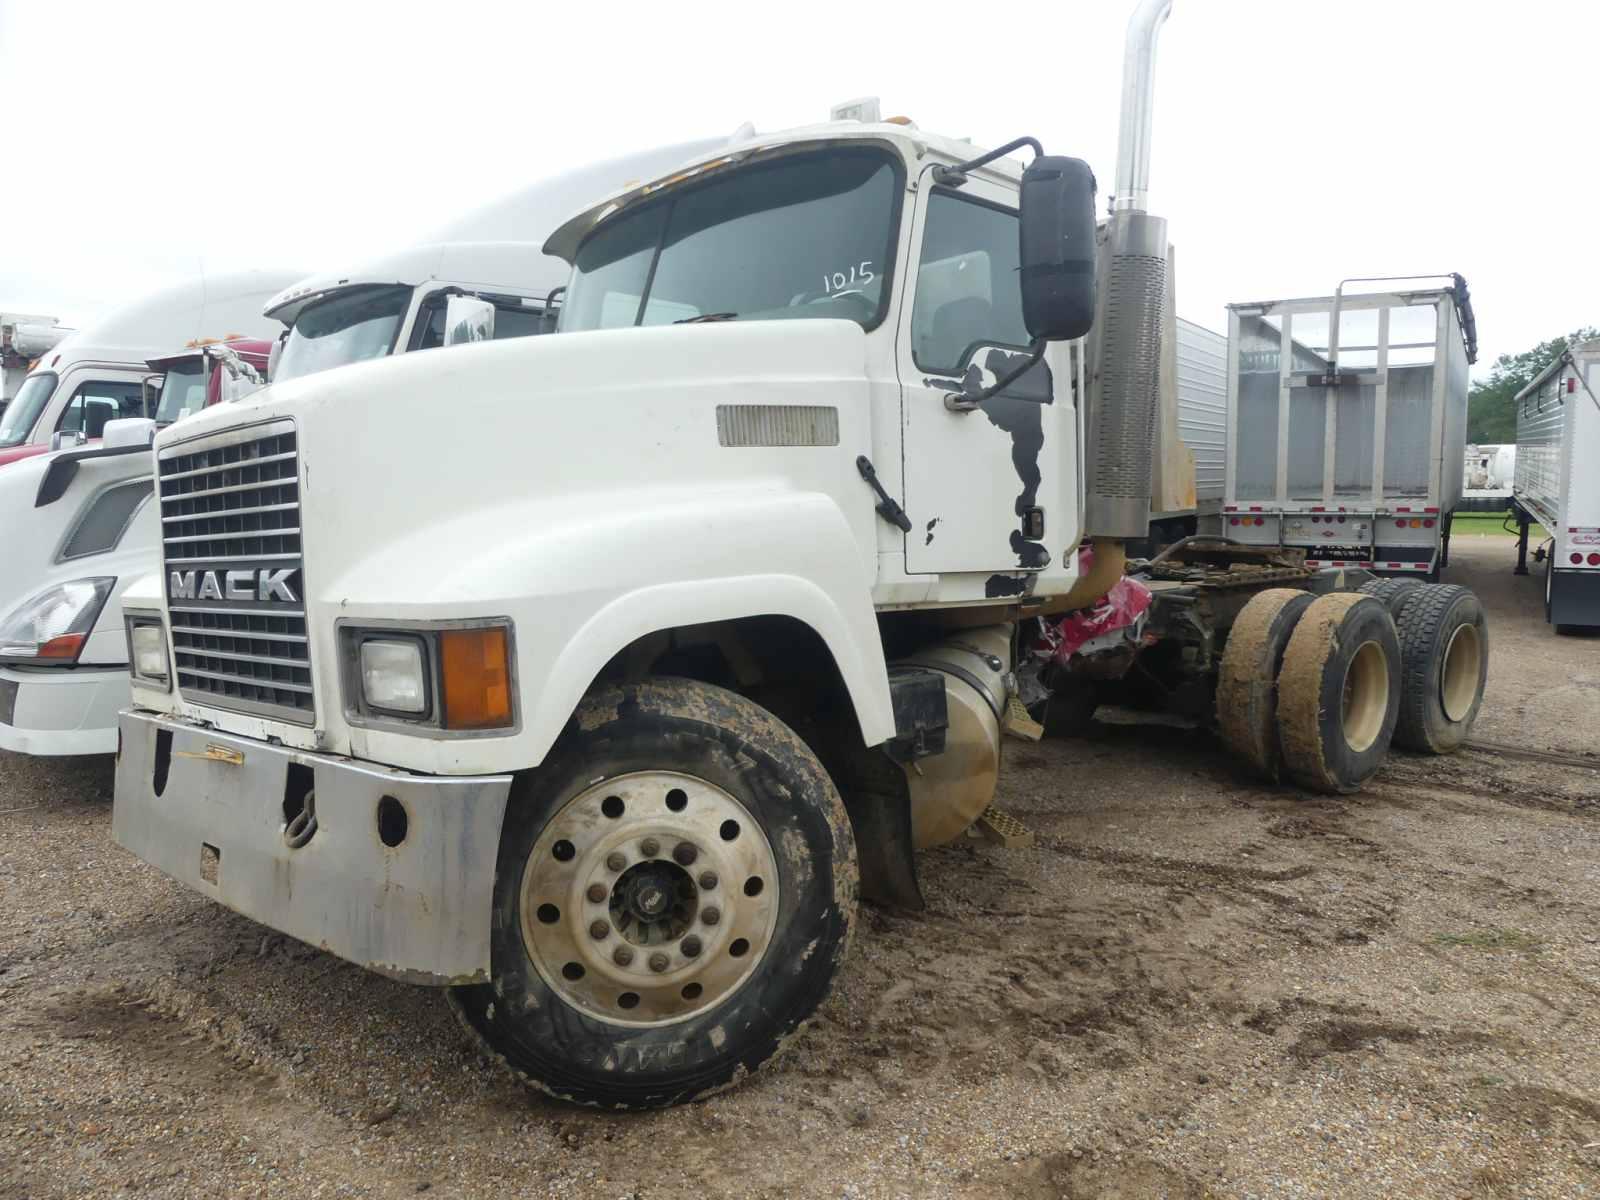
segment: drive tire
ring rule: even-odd
[[[1255,773],[1270,781],[1278,780],[1281,764],[1276,715],[1278,673],[1295,627],[1316,598],[1310,593],[1296,589],[1276,588],[1259,592],[1245,605],[1231,627],[1219,670],[1215,707],[1218,729],[1224,743]]]
[[[1329,594],[1316,599],[1303,613],[1290,639],[1278,677],[1277,721],[1284,770],[1291,779],[1308,789],[1326,793],[1356,792],[1381,766],[1389,748],[1400,707],[1401,679],[1399,641],[1389,609],[1377,598],[1354,592]]]
[[[602,689],[585,699],[542,766],[520,777],[510,797],[499,851],[492,910],[490,983],[452,988],[449,1000],[472,1036],[527,1083],[555,1097],[578,1104],[647,1110],[689,1101],[734,1084],[780,1052],[824,999],[849,946],[859,886],[850,821],[834,784],[804,741],[772,714],[731,691],[686,679],[660,678]],[[664,1023],[628,1025],[629,1014],[598,1007],[601,989],[612,986],[609,962],[590,957],[588,974],[556,987],[535,961],[547,937],[572,938],[570,954],[614,958],[624,944],[625,917],[616,916],[606,941],[584,943],[592,919],[617,910],[627,872],[608,885],[610,910],[584,890],[618,866],[588,866],[610,846],[609,864],[626,848],[635,866],[671,871],[676,835],[667,828],[657,852],[629,830],[635,820],[647,836],[667,822],[692,819],[698,805],[708,806],[713,824],[707,846],[681,872],[693,882],[676,895],[696,894],[684,926],[661,943],[631,943],[629,969],[639,988],[608,1001]],[[757,829],[734,834],[771,864],[776,877],[755,893],[735,876],[707,882],[703,867],[737,845],[724,821],[719,847],[714,823],[721,813],[743,809]],[[583,807],[611,791],[627,796],[627,811],[611,822]],[[727,940],[750,915],[760,905],[762,935],[748,939],[744,951]],[[575,834],[546,858],[540,840],[569,827]],[[671,953],[673,966],[653,977],[645,967],[658,950]],[[682,972],[701,972],[708,981],[692,1002]],[[684,933],[705,934],[706,950],[689,957]],[[752,956],[754,966],[733,965],[727,954]],[[571,881],[561,882],[555,859],[570,865]],[[715,924],[704,911],[721,904]],[[685,791],[664,790],[677,779]]]
[[[1414,577],[1390,577],[1370,580],[1358,589],[1361,594],[1370,595],[1384,602],[1389,609],[1397,623],[1405,606],[1417,589],[1425,585],[1422,581]]]
[[[1402,663],[1401,707],[1394,735],[1394,743],[1412,751],[1434,754],[1454,753],[1466,740],[1483,700],[1489,656],[1489,641],[1486,618],[1480,601],[1469,589],[1458,585],[1427,585],[1407,603],[1397,621]]]

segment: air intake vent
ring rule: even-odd
[[[293,422],[285,420],[233,430],[169,447],[160,451],[158,476],[167,595],[179,691],[188,701],[310,724],[314,717],[299,517],[297,447]]]

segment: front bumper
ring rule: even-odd
[[[129,703],[129,678],[126,668],[94,668],[22,670],[0,667],[0,749],[38,756],[109,754],[116,752],[118,711]]]
[[[365,967],[410,982],[445,985],[486,981],[490,965],[489,933],[498,844],[512,776],[431,777],[229,735],[139,711],[122,712],[113,817],[114,841],[163,872],[253,920]],[[285,798],[307,781],[313,786],[316,833],[296,850],[286,842]],[[391,847],[380,835],[378,806],[385,797],[399,802],[405,813],[403,838]],[[394,840],[394,821],[384,831]]]

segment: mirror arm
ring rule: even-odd
[[[971,412],[1009,386],[1042,360],[1048,345],[1048,339],[1039,338],[1031,343],[1027,357],[988,386],[975,392],[947,393],[944,401],[948,410],[956,412]]]
[[[934,183],[958,188],[968,181],[968,173],[1025,146],[1031,147],[1036,157],[1044,153],[1038,140],[1030,136],[1023,136],[981,156],[959,164],[935,166],[932,172]]]

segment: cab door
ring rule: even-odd
[[[1018,267],[1018,221],[1015,190],[974,176],[958,189],[932,185],[929,167],[918,190],[908,305],[903,311],[897,351],[902,394],[905,507],[914,524],[905,541],[907,573],[980,573],[1000,579],[986,594],[1016,594],[1024,589],[1025,573],[1042,571],[1072,545],[1076,535],[1076,427],[1069,372],[1059,368],[1066,355],[1053,352],[998,395],[965,412],[961,401],[1013,367],[1027,352],[1029,339],[1023,322]]]

